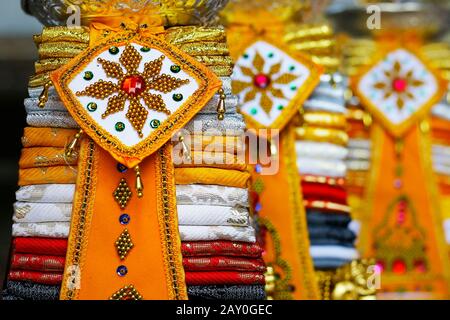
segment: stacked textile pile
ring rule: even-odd
[[[255,231],[250,217],[247,185],[250,175],[245,164],[239,160],[237,153],[242,151],[243,146],[240,136],[245,128],[242,117],[236,113],[237,100],[231,93],[230,77],[232,68],[225,42],[225,31],[221,28],[196,28],[197,39],[190,36],[193,27],[176,27],[167,30],[166,39],[207,65],[222,79],[225,98],[226,112],[223,120],[218,120],[217,109],[221,94],[215,95],[205,108],[190,122],[174,140],[174,158],[179,229],[182,241],[183,263],[185,270],[189,296],[193,298],[226,299],[265,299],[264,263],[261,258],[262,250],[256,243]],[[88,44],[89,38],[86,31],[75,34],[65,32],[65,27],[45,28],[41,36],[36,37],[41,59],[50,58],[42,53],[45,47],[55,48],[45,70],[36,68],[37,75],[32,78],[29,92],[31,97],[25,100],[28,127],[24,132],[22,156],[20,162],[19,185],[13,225],[14,249],[10,272],[4,297],[8,299],[58,299],[64,268],[64,260],[69,232],[76,178],[77,152],[70,159],[63,153],[77,131],[77,126],[54,91],[49,91],[49,100],[44,109],[38,108],[38,97],[46,81],[48,72],[58,67],[68,56],[69,51],[74,55],[78,53],[78,46],[71,46],[72,41],[80,41],[80,46]],[[125,212],[120,218],[120,223],[126,225],[131,218]],[[126,168],[118,163],[117,170],[123,172]],[[44,64],[41,60],[36,66]],[[52,42],[58,40],[58,46]]]
[[[321,82],[309,100],[304,103],[303,125],[296,128],[296,144],[297,164],[301,176],[304,202],[307,212],[308,226],[311,245],[311,254],[316,269],[333,269],[341,266],[357,258],[358,254],[354,247],[355,233],[348,227],[351,221],[350,214],[350,209],[347,204],[347,192],[345,188],[346,166],[345,160],[348,154],[346,126],[344,94],[344,85],[342,77],[338,74],[326,74],[321,77]]]
[[[370,126],[372,119],[369,114],[362,110],[357,98],[353,97],[348,106],[347,118],[349,139],[348,146],[349,151],[346,160],[347,169],[346,184],[349,195],[348,199],[352,212],[352,227],[355,232],[358,233],[363,222],[361,213],[364,209],[364,200],[367,180],[369,175],[371,163],[371,153]]]
[[[237,97],[231,94],[231,81],[232,65],[225,39],[224,29],[215,29],[216,34],[214,42],[196,41],[180,34],[189,35],[189,28],[176,28],[172,34],[169,30],[168,37],[176,36],[177,40],[170,41],[209,66],[221,77],[226,97],[226,113],[223,120],[218,120],[217,109],[218,95],[184,129],[188,131],[183,140],[191,151],[190,157],[181,151],[178,165],[176,154],[174,160],[176,164],[177,198],[180,234],[182,241],[183,262],[188,288],[188,293],[191,298],[224,299],[261,299],[265,298],[264,285],[265,266],[261,258],[262,250],[256,243],[255,233],[249,213],[248,182],[250,177],[247,166],[239,156],[243,154],[243,142],[241,138],[245,125],[241,115],[237,114]],[[205,34],[214,30],[205,28]],[[188,48],[193,48],[191,53]]]

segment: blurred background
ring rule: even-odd
[[[17,185],[18,160],[20,155],[20,140],[25,122],[25,113],[22,100],[27,96],[27,84],[29,75],[33,73],[33,64],[36,59],[37,52],[30,36],[40,32],[42,28],[39,22],[34,18],[22,12],[19,0],[7,1],[0,1],[0,99],[3,112],[1,116],[4,127],[2,131],[2,143],[0,163],[0,283],[3,283],[11,238],[11,228],[12,206]]]

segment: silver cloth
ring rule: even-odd
[[[54,111],[39,111],[35,112],[29,113],[28,112],[26,120],[28,125],[34,127],[44,127],[65,128],[79,128],[78,124],[73,119],[68,112]]]

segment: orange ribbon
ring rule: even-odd
[[[155,12],[148,14],[130,12],[124,13],[126,14],[105,16],[89,16],[84,18],[83,23],[90,26],[90,46],[92,46],[100,40],[109,36],[124,32],[132,32],[147,36],[159,34],[164,32],[163,19]]]

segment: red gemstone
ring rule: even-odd
[[[394,79],[392,84],[393,88],[396,92],[404,92],[407,88],[408,83],[407,80],[401,78],[398,78]]]
[[[402,259],[398,259],[394,261],[392,267],[392,271],[397,274],[403,274],[405,273],[407,269],[406,264]]]
[[[131,76],[127,76],[123,81],[121,85],[121,89],[131,96],[137,96],[144,92],[146,88],[146,84],[145,79],[141,76],[137,75],[133,75]]]
[[[427,271],[427,267],[425,261],[424,261],[420,259],[415,261],[414,262],[414,267],[416,271],[416,272],[421,273],[425,273]]]
[[[255,76],[254,77],[254,85],[259,88],[262,89],[263,89],[267,88],[270,84],[271,81],[269,76],[268,76],[264,74],[259,74]]]

